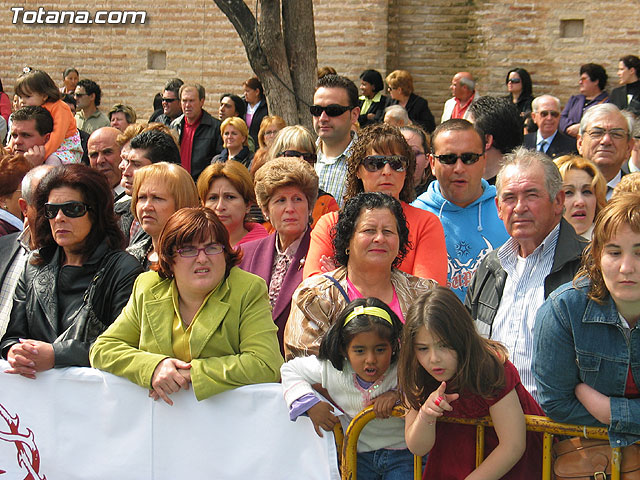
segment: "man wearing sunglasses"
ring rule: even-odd
[[[330,74],[321,78],[318,82],[313,104],[310,108],[313,119],[314,130],[318,136],[318,157],[315,167],[319,177],[319,188],[331,194],[336,200],[339,206],[342,207],[347,171],[347,156],[355,138],[352,127],[357,122],[360,110],[358,106],[358,89],[352,81],[344,77]]]
[[[482,178],[486,164],[486,158],[484,154],[484,133],[467,120],[453,119],[440,124],[433,133],[432,142],[433,153],[428,156],[432,171],[436,178],[412,205],[433,213],[439,217],[445,234],[448,262],[447,284],[463,302],[467,289],[480,261],[492,250],[502,245],[509,238],[503,223],[499,218],[495,202],[496,189]]]
[[[184,83],[180,78],[172,78],[165,86],[162,95],[162,107],[163,113],[152,121],[160,123],[170,127],[171,122],[181,115],[183,113],[179,96],[179,89]]]
[[[555,158],[567,154],[577,153],[576,143],[575,139],[559,131],[560,115],[561,112],[559,99],[550,95],[542,95],[534,99],[532,103],[532,119],[538,128],[537,132],[528,133],[524,138],[523,147],[541,151],[550,157]]]
[[[79,81],[74,94],[77,104],[77,112],[75,116],[78,129],[82,130],[89,134],[102,127],[109,126],[110,124],[109,118],[98,108],[101,101],[101,89],[97,83],[88,79],[83,79]]]

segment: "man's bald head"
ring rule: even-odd
[[[475,81],[470,72],[458,72],[453,77],[450,88],[453,96],[462,102],[466,102],[471,97],[475,91]]]
[[[117,129],[112,127],[103,127],[93,132],[89,138],[87,145],[89,158],[91,167],[100,171],[106,176],[111,187],[113,188],[119,184],[121,179],[121,173],[118,167],[120,160],[121,148],[115,140],[121,132]]]

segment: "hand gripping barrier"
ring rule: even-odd
[[[609,439],[606,427],[589,427],[555,422],[547,417],[530,415],[525,415],[527,431],[543,432],[542,480],[551,480],[552,462],[552,445],[554,435],[560,435],[605,440]],[[344,440],[340,443],[336,435],[338,449],[342,443],[341,463],[342,480],[357,480],[357,445],[359,436],[362,430],[369,421],[375,418],[374,409],[370,406],[361,411],[350,423],[344,436]],[[438,421],[471,425],[476,425],[476,467],[484,460],[484,436],[485,428],[493,426],[490,417],[485,417],[472,419],[462,418],[440,417]],[[612,457],[611,480],[620,480],[620,469],[622,458],[621,448],[612,448]],[[421,457],[414,456],[414,480],[422,480],[422,466]],[[401,407],[395,406],[391,415],[402,418],[405,414],[405,410]]]

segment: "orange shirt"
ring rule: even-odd
[[[45,158],[56,152],[60,147],[64,139],[74,136],[78,132],[75,119],[68,105],[61,100],[53,102],[46,102],[41,106],[48,110],[52,116],[54,121],[53,129],[48,140],[45,145]]]
[[[423,278],[436,280],[440,285],[447,285],[447,257],[445,240],[443,228],[438,218],[430,212],[413,207],[405,202],[401,202],[409,230],[409,240],[412,246],[398,268],[402,271]],[[331,212],[320,218],[312,232],[310,246],[306,259],[303,274],[303,279],[320,272],[320,258],[324,255],[333,257],[333,246],[330,233],[338,219],[338,212]]]

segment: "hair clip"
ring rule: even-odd
[[[27,74],[31,72],[32,70],[32,68],[28,66],[26,66],[22,69],[22,73],[25,74]]]

